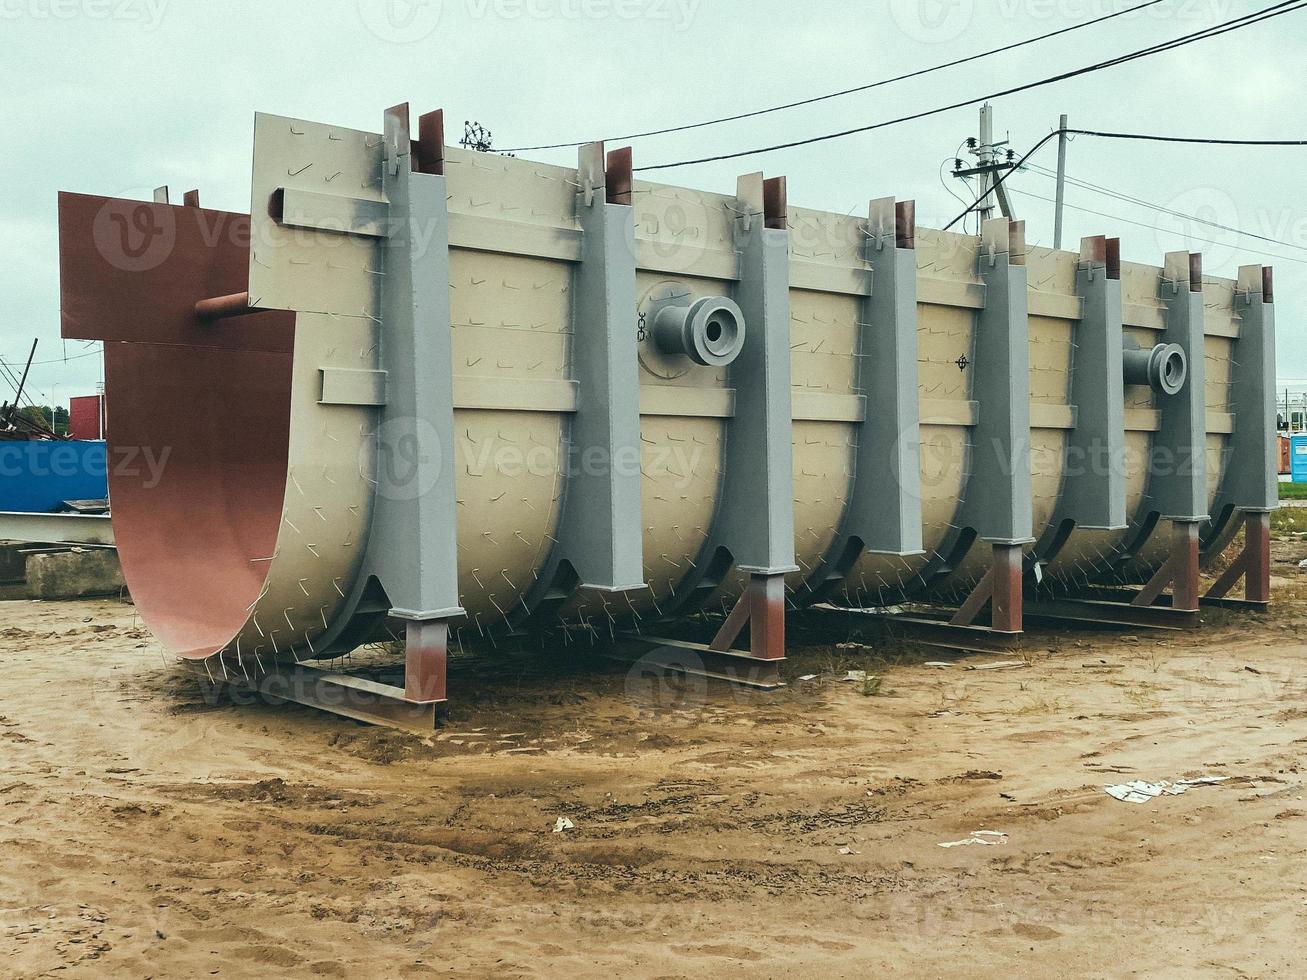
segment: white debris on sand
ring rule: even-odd
[[[973,832],[971,836],[960,840],[945,842],[939,842],[937,846],[947,848],[969,845],[983,845],[988,846],[1002,844],[1008,842],[1008,834],[1001,832],[986,830],[978,830]]]
[[[1231,778],[1224,776],[1206,776],[1174,781],[1161,780],[1156,782],[1150,782],[1143,780],[1133,780],[1127,783],[1105,786],[1106,793],[1121,802],[1144,803],[1163,795],[1181,795],[1191,788],[1198,786],[1219,784]]]

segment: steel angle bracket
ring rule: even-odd
[[[824,604],[809,606],[805,612],[824,621],[855,629],[876,629],[910,642],[932,647],[969,653],[992,653],[1019,650],[1022,640],[1022,633],[997,632],[986,627],[967,624],[957,625],[942,619],[933,618],[924,612],[920,614],[890,612],[874,609],[847,609]]]
[[[1228,505],[1247,512],[1268,511],[1278,507],[1277,454],[1278,450],[1275,423],[1275,310],[1273,292],[1273,270],[1266,266],[1252,265],[1239,268],[1234,304],[1240,318],[1239,331],[1232,355],[1231,413],[1234,420],[1225,480],[1216,497],[1215,514]]]
[[[1082,317],[1074,329],[1075,354],[1072,365],[1071,396],[1076,424],[1068,436],[1064,459],[1071,474],[1066,481],[1059,516],[1051,523],[1055,527],[1067,519],[1084,528],[1118,530],[1127,527],[1125,450],[1124,387],[1122,369],[1123,302],[1120,275],[1120,240],[1097,236],[1082,239],[1075,288],[1082,301]]]
[[[736,393],[735,412],[728,423],[720,510],[703,553],[728,553],[735,568],[749,575],[748,584],[709,648],[716,654],[756,660],[760,665],[782,661],[785,649],[785,574],[798,570],[794,552],[788,208],[785,178],[764,179],[761,172],[741,176],[737,182],[737,214],[732,231],[739,258],[739,281],[734,294],[745,322],[744,342],[737,359],[729,366],[729,383]],[[747,653],[731,648],[748,624],[751,650]],[[706,595],[707,591],[690,588],[685,595]]]
[[[1032,502],[1030,440],[1028,307],[1024,223],[997,217],[983,223],[978,275],[985,281],[985,307],[979,311],[976,333],[973,398],[979,403],[979,417],[972,431],[973,466],[960,524],[974,528],[980,540],[1002,544],[1023,544],[1032,542]]]
[[[1187,377],[1179,393],[1160,397],[1161,420],[1149,465],[1146,509],[1171,522],[1171,538],[1167,558],[1130,604],[1142,607],[1155,605],[1169,586],[1171,607],[1191,612],[1199,609],[1199,565],[1201,528],[1208,521],[1206,447],[1206,369],[1202,267],[1202,254],[1181,251],[1166,253],[1159,289],[1166,314],[1162,342],[1178,344],[1187,355]]]
[[[745,341],[738,357],[729,369],[731,387],[736,390],[735,414],[728,424],[722,498],[726,502],[710,547],[724,547],[732,554],[737,568],[757,576],[780,575],[797,570],[794,549],[790,366],[789,241],[784,177],[765,180],[760,172],[738,178],[739,213],[734,228],[741,267],[736,299],[745,319]]]
[[[376,406],[375,439],[379,462],[371,520],[359,574],[343,611],[317,645],[318,656],[342,652],[359,643],[365,624],[377,624],[388,615],[407,623],[405,685],[379,694],[408,704],[435,705],[445,701],[448,620],[462,615],[457,580],[456,510],[447,192],[442,171],[443,117],[438,110],[419,119],[419,140],[412,139],[407,104],[385,111],[381,136],[266,116],[257,117],[253,211],[263,208],[271,223],[250,254],[250,302],[272,307],[368,318],[378,323],[381,370],[356,378],[324,373],[322,403]],[[387,607],[375,606],[376,584],[385,592]],[[295,167],[276,169],[288,156],[296,161]]]
[[[261,673],[247,681],[231,677],[220,685],[235,692],[233,700],[247,699],[252,695],[273,702],[291,702],[363,722],[424,734],[434,731],[443,706],[441,701],[415,701],[405,697],[405,688],[365,677],[330,670],[307,664],[281,664],[275,672]],[[191,668],[203,679],[203,672]]]
[[[1253,608],[1264,608],[1270,597],[1269,513],[1278,506],[1278,438],[1275,426],[1275,314],[1272,267],[1252,265],[1239,268],[1234,305],[1241,319],[1231,361],[1232,380],[1230,409],[1234,422],[1224,480],[1217,493],[1213,510],[1214,518],[1243,520],[1245,531],[1244,549],[1232,567],[1202,599],[1207,602],[1239,603],[1224,596],[1242,575],[1246,594],[1243,603]]]
[[[619,184],[629,188],[631,157],[628,149],[606,155],[602,142],[586,144],[579,149],[576,212],[582,232],[580,261],[575,274],[574,342],[571,350],[572,368],[578,387],[577,409],[571,420],[570,445],[581,453],[581,466],[571,466],[552,563],[567,561],[577,574],[577,588],[624,593],[646,588],[643,569],[641,497],[641,456],[637,335],[633,320],[636,307],[634,209],[628,204],[608,201],[610,184],[615,197],[623,197]],[[600,466],[586,465],[585,460],[599,458]],[[547,568],[542,580],[555,577]]]
[[[1022,547],[1032,542],[1032,475],[1030,442],[1029,335],[1024,223],[997,217],[983,223],[978,273],[985,283],[985,306],[978,314],[975,347],[973,398],[979,403],[979,418],[971,433],[972,470],[959,522],[992,548],[991,567],[952,618],[954,627],[971,626],[987,604],[991,611],[991,630],[1015,635],[1022,631]]]
[[[1171,455],[1160,468],[1155,459],[1148,478],[1149,506],[1164,518],[1174,521],[1205,522],[1208,518],[1206,457],[1206,387],[1202,254],[1180,251],[1166,254],[1160,286],[1162,302],[1166,309],[1165,329],[1160,341],[1181,345],[1187,356],[1187,376],[1183,388],[1176,395],[1160,396],[1161,421],[1156,440],[1157,446]]]
[[[871,267],[871,293],[863,305],[859,335],[858,390],[870,401],[863,421],[856,426],[853,485],[838,534],[822,565],[808,582],[811,601],[818,601],[839,588],[864,552],[905,556],[923,554],[918,390],[915,202],[885,198],[870,201],[863,258]]]
[[[1024,607],[1024,616],[1030,621],[1053,624],[1080,624],[1108,629],[1117,628],[1140,628],[1170,630],[1192,629],[1198,626],[1197,612],[1173,609],[1168,606],[1137,606],[1107,598],[1077,597],[1052,597],[1047,599],[1027,600]]]
[[[624,633],[618,635],[622,643],[620,647],[614,647],[609,654],[612,658],[632,665],[632,673],[663,674],[680,674],[728,682],[735,685],[763,690],[775,690],[786,686],[780,671],[784,658],[760,659],[740,651],[714,649],[711,645],[644,634]],[[648,648],[636,658],[624,652],[626,648]]]
[[[508,618],[513,629],[554,621],[578,594],[627,594],[646,589],[643,564],[640,427],[636,311],[634,212],[632,205],[632,156],[629,147],[607,152],[600,141],[579,147],[575,207],[582,234],[580,256],[574,272],[573,339],[569,360],[577,390],[576,410],[570,416],[568,472],[559,524],[554,543],[534,586]]]

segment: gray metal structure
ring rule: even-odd
[[[633,180],[630,152],[582,146],[575,170],[444,146],[440,114],[423,115],[415,141],[403,106],[386,111],[381,135],[280,117],[257,117],[248,253],[223,256],[227,266],[248,269],[248,292],[208,297],[211,254],[188,238],[187,264],[166,283],[181,312],[143,342],[116,346],[119,366],[180,335],[179,371],[202,357],[215,393],[233,370],[213,343],[240,313],[278,309],[292,348],[257,351],[284,379],[285,445],[268,438],[267,495],[246,513],[224,511],[226,486],[212,487],[233,589],[247,591],[198,617],[156,580],[141,607],[182,633],[178,653],[209,675],[277,663],[289,680],[253,679],[268,694],[424,728],[444,702],[447,645],[553,628],[563,644],[626,637],[653,647],[647,663],[773,686],[779,683],[787,607],[963,601],[916,624],[944,643],[989,650],[1019,639],[1027,578],[1082,592],[1031,614],[1184,626],[1197,608],[1197,562],[1243,517],[1256,532],[1238,566],[1253,604],[1266,602],[1265,512],[1274,506],[1272,409],[1273,313],[1269,269],[1204,283],[1198,256],[1169,254],[1164,268],[1121,264],[1116,240],[1088,238],[1078,254],[1027,247],[1022,222],[985,220],[978,237],[917,229],[911,202],[873,199],[865,219],[789,206],[784,179],[748,173],[725,195]],[[92,307],[82,284],[102,282],[115,300],[123,278],[87,242],[98,199],[70,203],[65,245],[94,275],[67,276],[65,309]],[[307,666],[387,637],[406,643],[402,687]],[[725,619],[707,644],[665,635],[667,624],[719,610]],[[133,487],[122,500],[140,525],[152,498]],[[156,409],[140,388],[121,390],[147,423]],[[1147,582],[1124,598],[1094,591]],[[93,316],[65,328],[94,337]],[[182,218],[212,215],[190,201]],[[1155,611],[1169,585],[1172,609]],[[1151,465],[1168,453],[1185,465]]]

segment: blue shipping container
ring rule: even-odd
[[[0,441],[0,511],[45,513],[59,510],[65,500],[107,498],[107,464],[106,443],[102,441],[24,441]]]

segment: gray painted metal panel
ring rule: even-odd
[[[574,279],[575,301],[572,371],[579,384],[577,408],[571,427],[567,490],[554,558],[571,562],[583,588],[623,591],[645,588],[642,552],[639,379],[637,350],[634,224],[634,208],[605,202],[605,178],[602,143],[582,147],[579,177],[583,185],[577,196],[577,214],[582,228],[580,264]]]
[[[752,573],[771,574],[795,571],[790,369],[790,328],[788,230],[764,227],[761,174],[740,178],[740,195],[743,213],[737,220],[741,276],[735,297],[746,319],[744,346],[729,371],[736,394],[736,411],[728,429],[722,509],[715,543],[727,547],[739,568]]]
[[[1206,471],[1206,369],[1203,296],[1200,281],[1191,288],[1191,265],[1189,252],[1167,253],[1161,286],[1163,303],[1166,308],[1165,329],[1159,339],[1162,343],[1178,343],[1187,354],[1188,372],[1183,388],[1174,396],[1157,395],[1161,417],[1149,479],[1150,506],[1165,518],[1184,521],[1202,521],[1208,518]]]
[[[1218,496],[1215,510],[1218,514],[1227,504],[1249,511],[1275,509],[1278,505],[1278,439],[1275,420],[1275,306],[1262,290],[1271,269],[1255,265],[1240,268],[1235,307],[1241,318],[1239,337],[1235,343],[1232,358],[1231,412],[1234,417],[1234,428],[1229,445],[1225,480]]]
[[[981,539],[998,545],[1033,542],[1031,478],[1027,274],[1024,264],[1024,242],[1014,251],[1009,220],[999,218],[984,222],[979,273],[986,283],[985,306],[977,315],[973,391],[981,412],[972,433],[971,477],[961,519],[962,525],[974,528]]]
[[[1059,519],[1072,519],[1079,528],[1120,529],[1127,526],[1125,450],[1124,392],[1122,369],[1122,292],[1120,279],[1108,278],[1106,262],[1095,258],[1082,260],[1076,276],[1076,289],[1083,301],[1083,316],[1075,328],[1070,397],[1076,410],[1076,425],[1067,438],[1065,483]]]
[[[373,238],[384,238],[388,236],[389,208],[386,202],[310,191],[294,187],[282,187],[278,192],[281,206],[280,225],[350,234]]]
[[[77,544],[114,546],[114,537],[110,517],[106,515],[61,514],[17,512],[0,512],[0,541],[60,544]]]
[[[320,403],[329,404],[379,407],[386,403],[387,376],[386,371],[333,368],[324,368],[320,370],[321,380],[321,392]]]
[[[860,343],[859,388],[870,404],[858,429],[854,480],[846,514],[843,539],[859,538],[867,551],[900,555],[919,554],[923,551],[918,392],[916,253],[913,249],[896,247],[895,200],[889,197],[870,202],[866,258],[872,265],[872,292],[863,305]],[[844,551],[842,541],[833,554]]]
[[[390,205],[391,233],[384,246],[384,285],[382,295],[382,362],[387,372],[388,394],[378,430],[380,461],[376,499],[364,571],[378,576],[392,605],[392,615],[411,620],[439,619],[461,614],[457,575],[453,366],[449,282],[447,195],[444,176],[411,172],[408,121],[392,111],[386,114],[384,188]]]

